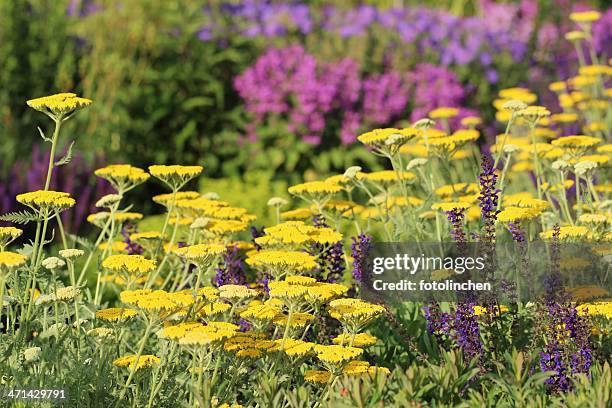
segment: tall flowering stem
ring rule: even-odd
[[[478,199],[483,223],[483,233],[480,240],[491,244],[495,242],[495,226],[498,212],[499,214],[498,205],[499,195],[500,191],[497,187],[497,181],[498,177],[496,173],[496,169],[488,156],[484,155],[482,157],[481,172],[479,176],[480,192]]]
[[[216,274],[213,280],[213,284],[217,287],[230,284],[238,285],[242,285],[246,283],[246,279],[241,258],[237,246],[233,245],[227,247],[227,250],[223,256],[221,265],[215,269]]]
[[[351,251],[351,255],[353,259],[352,266],[353,266],[352,275],[356,282],[361,283],[367,267],[367,259],[372,246],[372,236],[362,233],[356,237],[352,237]]]

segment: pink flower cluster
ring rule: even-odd
[[[430,110],[440,106],[460,106],[467,94],[454,73],[445,68],[429,64],[418,64],[412,72],[404,73],[393,71],[363,75],[358,64],[347,58],[334,62],[321,62],[298,45],[269,50],[260,56],[255,63],[234,80],[234,86],[245,102],[246,110],[252,114],[253,120],[247,129],[249,141],[257,140],[258,128],[285,122],[287,132],[299,135],[304,142],[315,145],[337,141],[344,145],[354,142],[361,128],[367,128],[393,125],[401,120],[409,119],[413,121],[425,117]],[[463,116],[473,112],[464,112]]]

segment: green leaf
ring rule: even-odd
[[[0,216],[0,221],[5,221],[17,224],[26,224],[32,222],[39,221],[40,219],[38,215],[27,211],[16,211],[18,212],[13,212],[5,214]]]
[[[72,150],[75,142],[73,141],[72,141],[66,153],[62,158],[55,162],[55,166],[61,166],[70,163],[73,155]]]
[[[52,139],[46,137],[43,131],[40,127],[37,127],[38,130],[40,135],[43,140],[48,142],[52,142]]]

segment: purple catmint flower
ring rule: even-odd
[[[122,237],[123,235],[123,241],[126,245],[126,249],[129,255],[140,254],[144,253],[144,248],[135,241],[131,240],[130,236],[138,231],[137,224],[132,222],[128,222],[123,225],[121,232]]]
[[[488,156],[484,155],[482,157],[481,170],[479,177],[480,192],[478,198],[483,224],[483,232],[480,236],[481,241],[490,243],[495,242],[495,226],[498,212],[499,214],[498,205],[499,195],[500,191],[497,187],[497,182],[498,176],[491,160]]]
[[[474,314],[473,308],[474,304],[470,302],[459,302],[456,309],[453,324],[453,336],[457,344],[462,350],[465,355],[470,359],[477,357],[481,357],[483,352],[483,345],[480,336],[480,332],[477,318]]]
[[[341,241],[339,241],[330,245],[325,245],[317,243],[313,244],[308,252],[316,257],[320,276],[319,279],[323,279],[328,282],[337,282],[342,279],[345,267],[344,264],[344,249]],[[319,228],[328,227],[323,217],[319,216],[312,217],[314,226]]]
[[[508,230],[511,234],[514,241],[518,243],[522,243],[525,242],[525,234],[523,230],[521,228],[520,223],[516,222],[511,222],[509,223],[508,224]]]
[[[372,236],[363,233],[355,237],[351,237],[352,241],[351,248],[351,255],[353,259],[352,266],[353,266],[352,275],[356,282],[361,282],[367,267],[367,259],[372,246]]]
[[[213,285],[217,287],[229,284],[240,285],[244,285],[246,282],[246,277],[238,248],[234,244],[227,247],[226,252],[220,265],[215,269],[216,275],[213,279]]]
[[[464,243],[467,241],[467,236],[463,228],[463,223],[465,215],[465,209],[459,208],[455,208],[446,212],[449,221],[452,227],[451,231],[451,235],[454,241]]]

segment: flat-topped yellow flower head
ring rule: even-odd
[[[113,187],[117,191],[125,192],[130,190],[138,185],[143,183],[149,179],[150,175],[140,168],[132,166],[128,164],[117,164],[113,165],[110,165],[95,171],[95,175],[108,181]]]
[[[570,13],[570,20],[579,24],[590,24],[597,21],[601,18],[601,13],[593,10],[577,12]]]
[[[165,183],[174,191],[180,190],[187,182],[201,174],[203,170],[203,166],[164,165],[153,165],[149,167],[149,171],[152,175]]]
[[[111,255],[102,262],[103,267],[109,270],[117,272],[126,271],[132,274],[142,274],[150,272],[155,269],[156,264],[155,261],[148,259],[140,255],[129,255],[120,254],[116,255]]]
[[[13,227],[0,227],[0,252],[9,244],[23,234],[23,230]]]
[[[262,250],[249,255],[245,262],[250,266],[270,271],[275,275],[285,274],[289,272],[308,271],[317,267],[316,259],[311,255],[305,252],[297,251],[273,250]]]
[[[6,252],[0,252],[0,272],[5,271],[11,271],[25,264],[26,260],[25,256],[17,253],[5,251]]]
[[[455,117],[459,114],[459,109],[454,107],[439,107],[429,112],[429,117],[432,119],[449,119]]]
[[[80,97],[73,93],[59,93],[53,95],[32,99],[27,101],[27,105],[32,108],[46,114],[55,120],[62,120],[67,118],[72,113],[89,106],[92,102],[92,100]]]
[[[37,191],[29,192],[17,195],[16,200],[22,204],[26,205],[35,210],[40,211],[45,211],[49,210],[54,211],[63,211],[75,205],[76,201],[72,198],[71,198],[69,193],[53,191],[47,191],[39,190]]]
[[[375,148],[381,151],[385,151],[391,153],[395,153],[403,145],[410,140],[421,134],[421,130],[414,128],[406,128],[402,129],[390,128],[384,128],[380,129],[375,129],[358,136],[357,140],[366,145]]]
[[[98,319],[103,320],[109,322],[116,322],[126,320],[137,315],[137,311],[132,309],[120,308],[108,308],[96,311],[95,316]]]
[[[598,138],[590,136],[578,135],[572,135],[568,136],[564,136],[552,141],[551,144],[558,147],[565,149],[572,150],[586,150],[595,146],[602,142],[602,140]]]
[[[135,371],[142,369],[148,368],[156,365],[161,362],[160,358],[154,355],[142,355],[138,356],[134,355],[127,355],[119,358],[113,361],[113,365],[120,368],[128,368]]]
[[[299,184],[289,187],[288,192],[293,195],[302,196],[318,197],[331,195],[339,192],[343,189],[340,185],[333,183],[325,181],[313,181]]]
[[[221,244],[209,243],[211,244],[201,244],[193,245],[176,249],[173,252],[177,255],[188,260],[196,263],[200,263],[208,261],[216,256],[224,254],[227,250],[226,246]]]
[[[201,194],[195,191],[185,191],[183,192],[178,192],[175,194],[165,194],[157,195],[152,198],[153,201],[159,204],[167,207],[173,203],[173,199],[176,202],[180,200],[191,200],[199,198]]]
[[[357,331],[374,319],[380,316],[385,312],[385,308],[379,305],[366,302],[359,299],[349,298],[342,298],[331,301],[328,309],[330,316],[338,320],[353,331]]]

